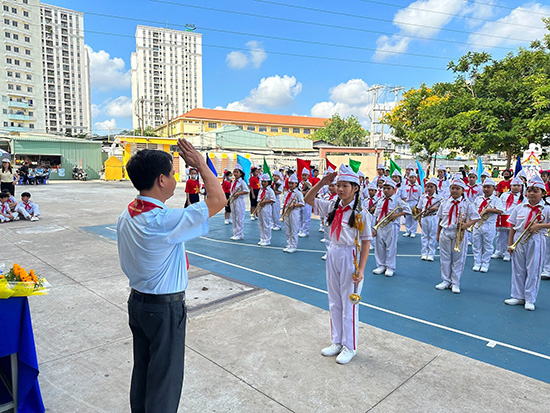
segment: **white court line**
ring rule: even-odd
[[[399,317],[444,330],[482,341],[485,341],[490,348],[492,348],[497,345],[544,359],[550,360],[550,356],[523,348],[481,336],[432,322],[380,307],[361,301],[359,304],[367,307]],[[327,291],[291,280],[285,279],[280,277],[239,265],[198,253],[187,250],[188,253],[237,268],[241,269],[294,285],[324,294],[328,294]]]
[[[116,228],[111,228],[107,226],[105,228],[108,230],[115,232],[116,232]]]

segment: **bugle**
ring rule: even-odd
[[[280,219],[278,220],[283,221],[290,215],[290,214],[294,208],[294,207],[296,204],[297,203],[295,198],[292,198],[288,205],[287,206],[283,208],[283,211]]]
[[[473,225],[466,230],[471,233],[475,227],[476,230],[477,229],[481,228],[481,227],[483,224],[489,217],[490,216],[488,212],[485,213],[481,215],[481,219]],[[485,210],[491,207],[491,206],[490,202],[485,209]]]
[[[457,226],[455,238],[455,245],[453,249],[454,252],[461,252],[460,248],[460,244],[461,244],[464,238],[464,233],[463,226],[466,221],[466,216],[461,213],[458,217],[457,224]]]
[[[390,219],[391,215],[399,209],[403,209],[402,205],[398,205],[389,213],[381,220],[373,226],[373,228],[376,232],[381,227],[386,227],[389,223],[393,222],[393,219]]]
[[[441,203],[441,200],[438,200],[438,201],[426,208],[421,212],[419,217],[420,219],[431,215],[436,213],[436,211],[430,211],[431,208],[437,206]]]
[[[237,199],[236,192],[235,192],[231,194],[228,199],[228,204],[230,205]]]
[[[539,211],[536,216],[529,222],[527,226],[517,239],[512,245],[508,247],[513,253],[516,249],[519,244],[526,244],[533,234],[530,230],[534,223],[538,221],[542,221],[545,219],[544,215]]]

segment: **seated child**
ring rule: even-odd
[[[40,213],[38,205],[31,201],[30,200],[31,194],[28,192],[23,192],[21,195],[21,201],[17,203],[16,208],[15,206],[15,211],[26,219],[32,221],[38,221]]]
[[[11,212],[9,205],[9,195],[3,191],[0,195],[0,223],[11,221],[15,221],[19,219],[18,212]]]

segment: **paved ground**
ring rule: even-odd
[[[250,246],[236,247],[203,239],[189,245],[192,266],[188,302],[191,308],[188,332],[185,384],[180,411],[189,412],[310,412],[357,411],[390,412],[530,410],[544,412],[550,401],[550,386],[544,382],[461,355],[460,349],[471,345],[499,352],[504,360],[512,357],[512,363],[533,372],[532,364],[542,363],[544,359],[537,356],[534,362],[516,357],[518,352],[498,344],[494,349],[475,339],[458,335],[453,339],[451,333],[381,311],[373,307],[388,309],[396,305],[403,315],[412,308],[402,301],[407,296],[415,309],[427,301],[431,294],[415,296],[406,292],[418,283],[432,286],[435,272],[424,272],[425,279],[416,280],[404,271],[390,281],[400,288],[389,290],[386,279],[370,277],[371,289],[366,292],[361,312],[367,322],[360,325],[360,353],[350,365],[340,366],[319,355],[319,349],[327,343],[327,314],[319,292],[304,287],[286,288],[287,282],[255,274],[249,270],[275,275],[283,268],[288,276],[300,277],[320,265],[319,252],[293,254],[294,265],[287,270],[282,263],[288,255],[266,255],[261,268]],[[53,286],[50,296],[30,298],[41,373],[39,378],[47,410],[51,412],[128,412],[128,389],[132,361],[130,332],[127,324],[126,303],[128,292],[127,281],[118,264],[116,245],[107,233],[121,211],[136,194],[129,183],[79,182],[54,183],[32,189],[33,199],[41,205],[43,219],[37,223],[19,222],[0,225],[0,259],[8,263],[18,262],[45,275]],[[534,313],[500,307],[507,321],[492,329],[492,304],[470,324],[488,337],[529,347],[535,341],[537,354],[548,355],[548,335],[539,333],[547,327],[545,306],[541,303]],[[443,321],[462,320],[481,299],[475,292],[476,287],[487,288],[493,281],[470,278],[460,298],[463,304],[448,295],[433,309]],[[215,235],[228,230],[216,216],[212,223],[212,239],[227,239]],[[323,273],[303,284],[323,291]],[[503,299],[504,286],[498,282],[490,303]],[[168,206],[180,206],[185,196],[179,191]],[[312,236],[310,240],[312,250],[322,250]],[[234,265],[219,263],[213,270],[214,257]],[[433,339],[425,339],[426,328],[431,328]],[[102,228],[105,236],[98,230],[90,232],[89,227]]]

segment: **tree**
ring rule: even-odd
[[[141,133],[141,129],[135,129],[134,134],[134,135],[139,136],[145,136],[156,137],[157,135],[154,128],[151,126],[147,126],[144,131],[142,135]]]
[[[363,146],[365,143],[365,138],[367,134],[367,131],[363,129],[357,117],[352,115],[345,119],[340,117],[338,114],[334,114],[331,119],[325,122],[324,127],[318,129],[313,135],[313,140],[323,140],[329,143],[341,146]]]

